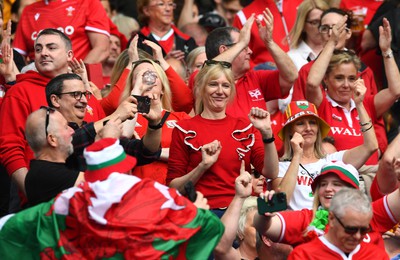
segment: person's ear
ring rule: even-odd
[[[327,88],[328,75],[325,75],[323,81],[322,80],[322,84],[324,88],[324,89],[328,89]]]
[[[352,35],[352,31],[353,30],[349,29],[347,30],[346,31],[346,40],[350,39]]]
[[[334,225],[334,221],[335,217],[332,212],[329,211],[328,219],[329,221],[328,220],[329,225],[333,225],[332,224]]]
[[[57,95],[53,94],[51,94],[50,99],[50,101],[53,107],[58,108],[60,107],[59,101],[59,97]]]
[[[221,53],[225,52],[228,48],[228,47],[224,45],[220,45],[219,48],[219,53]]]
[[[143,12],[148,18],[149,16],[149,6],[145,6],[144,8],[143,6]]]
[[[47,138],[47,143],[52,147],[57,147],[58,145],[57,138],[52,134],[50,132],[46,138]]]
[[[68,61],[71,61],[74,55],[72,50],[68,50],[70,51],[67,51],[67,57]]]

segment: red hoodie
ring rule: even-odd
[[[38,73],[33,71],[28,71],[27,73],[17,75],[17,83],[9,89],[4,97],[0,111],[0,163],[5,166],[9,175],[23,167],[28,168],[30,160],[34,158],[33,153],[28,144],[25,138],[25,125],[28,115],[42,106],[47,106],[45,91],[45,87],[50,80],[50,78],[45,77]],[[84,119],[89,122],[97,121],[105,116],[104,112],[95,98],[90,98],[88,106],[88,111]]]

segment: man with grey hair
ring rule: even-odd
[[[293,250],[288,259],[380,259],[389,259],[387,254],[384,249],[373,244],[362,243],[367,233],[371,231],[370,224],[373,214],[371,203],[368,197],[362,191],[355,189],[344,187],[333,196],[329,210],[329,230],[325,235],[314,239],[310,242],[297,247]]]

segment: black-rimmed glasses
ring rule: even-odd
[[[320,25],[319,28],[318,27],[320,33],[325,34],[329,33],[332,30],[335,25],[331,25],[333,26],[328,25],[324,24],[326,25]],[[350,29],[346,27],[345,30],[347,31],[351,30]]]
[[[80,101],[83,95],[84,95],[88,101],[91,98],[92,94],[91,92],[87,91],[71,91],[73,92],[68,92],[58,93],[55,95],[61,95],[68,94],[75,98],[75,99],[79,101],[79,99]]]
[[[350,234],[348,235],[353,235],[359,232],[362,236],[366,234],[371,231],[371,227],[353,227],[345,226],[338,217],[334,214],[333,214],[336,219],[339,223],[344,229],[345,233]]]
[[[45,131],[46,137],[48,136],[48,132],[47,129],[49,124],[50,114],[51,113],[55,111],[55,109],[51,107],[45,106],[41,106],[40,109],[45,109],[46,111],[45,127]]]
[[[232,66],[232,64],[228,62],[224,61],[210,60],[205,60],[202,67],[204,67],[206,64],[207,66],[214,65],[219,65],[223,67],[224,68],[230,69]]]

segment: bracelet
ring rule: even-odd
[[[169,111],[166,111],[160,122],[161,123],[159,123],[156,125],[152,125],[148,124],[148,128],[155,130],[157,130],[161,128],[162,128],[162,127],[164,124],[170,113]]]
[[[371,123],[372,123],[371,119],[370,118],[369,122],[364,123],[360,122],[359,123],[362,128],[362,126],[366,126]]]
[[[163,123],[160,122],[160,123],[156,125],[152,125],[148,124],[148,128],[155,130],[162,128],[163,124]]]
[[[361,132],[367,132],[369,130],[373,127],[372,122],[371,125],[366,129],[361,129]]]
[[[264,138],[262,139],[264,144],[268,144],[274,142],[275,140],[274,135],[273,137],[273,134],[271,138]]]
[[[393,52],[391,49],[387,51],[383,53],[382,52],[383,57],[388,59],[393,57]]]

